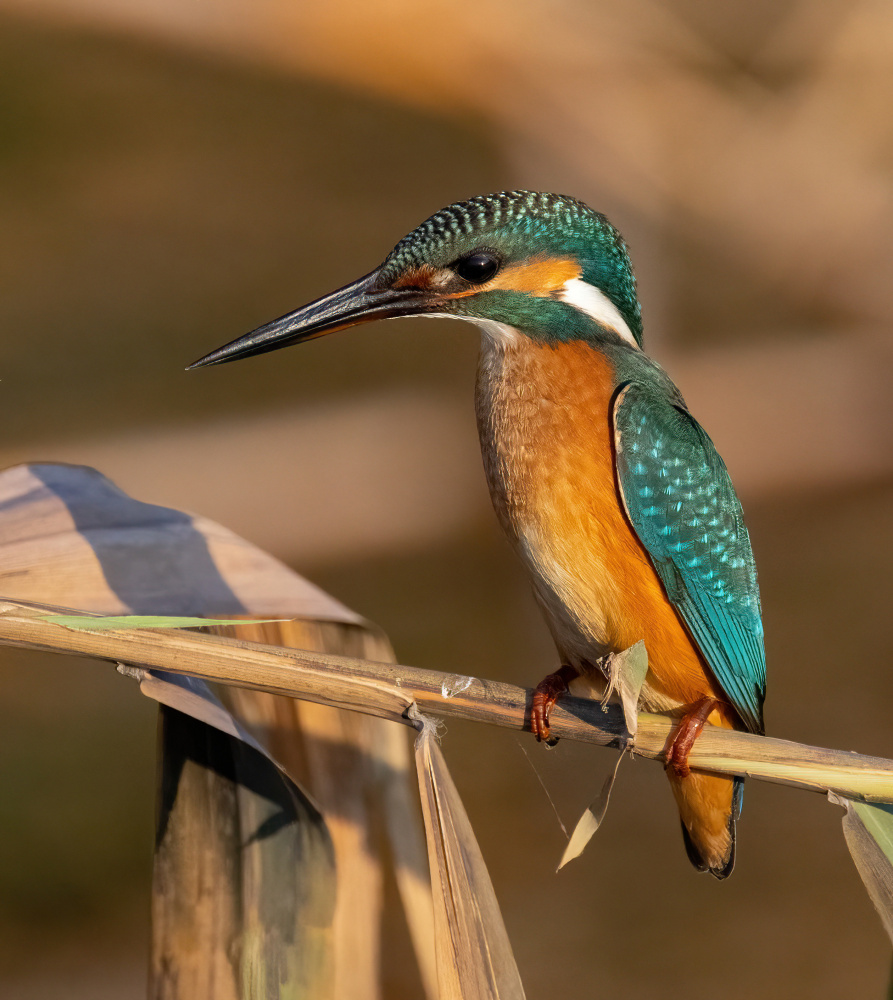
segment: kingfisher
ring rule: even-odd
[[[411,316],[443,317],[471,322],[482,331],[475,401],[485,474],[500,524],[527,570],[562,663],[535,688],[530,725],[537,738],[548,741],[550,709],[580,675],[598,692],[608,687],[610,658],[644,639],[649,661],[639,706],[679,719],[666,751],[666,771],[680,814],[686,851],[694,866],[722,880],[732,872],[743,779],[690,770],[688,754],[704,723],[762,734],[765,667],[760,601],[753,555],[740,504],[724,462],[665,371],[644,352],[641,314],[627,244],[606,217],[571,196],[520,190],[475,197],[443,208],[400,240],[381,265],[367,275],[208,354],[190,367],[218,364],[263,353],[376,319]]]

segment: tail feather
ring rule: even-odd
[[[680,823],[685,849],[689,860],[696,870],[703,873],[711,870],[695,846],[684,824],[680,818]]]
[[[719,880],[729,876],[735,866],[736,822],[740,812],[743,793],[743,778],[730,779],[715,775],[693,772],[683,779],[668,771],[671,786],[679,808],[684,842],[689,860],[698,871],[709,872]]]

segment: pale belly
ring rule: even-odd
[[[615,480],[611,412],[614,378],[608,360],[582,343],[540,347],[525,338],[517,343],[483,346],[477,391],[477,412],[485,470],[493,503],[503,527],[527,569],[562,660],[597,680],[604,657],[645,640],[650,666],[642,706],[653,711],[675,710],[706,695],[721,696],[700,654],[668,600],[646,553],[623,512]]]

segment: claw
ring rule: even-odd
[[[549,674],[535,688],[531,705],[531,728],[538,742],[544,742],[549,746],[553,746],[558,742],[558,738],[551,738],[549,720],[552,708],[559,697],[568,691],[570,682],[579,676],[579,670],[569,665],[562,665],[559,670]]]
[[[708,697],[704,697],[694,704],[682,718],[665,755],[666,769],[672,769],[677,777],[684,778],[690,774],[688,759],[691,749],[702,730],[709,716],[719,705],[718,700]]]

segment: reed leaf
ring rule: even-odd
[[[580,856],[604,820],[610,801],[611,794],[616,780],[623,754],[621,752],[614,767],[607,776],[596,798],[586,809],[572,832],[565,850],[556,869],[561,870],[566,864]]]
[[[160,803],[153,897],[153,952],[150,994],[155,1000],[333,997],[375,1000],[380,994],[383,919],[403,923],[402,915],[384,912],[383,880],[396,878],[425,983],[435,981],[430,892],[407,733],[402,726],[269,693],[225,687],[215,694],[204,680],[142,668],[125,668],[160,705]],[[376,628],[265,553],[209,520],[131,499],[93,469],[36,464],[0,471],[0,594],[60,606],[44,620],[61,635],[128,634],[127,630],[213,626],[229,634],[332,652],[393,660],[386,638]],[[369,830],[399,823],[400,837],[389,851],[381,840],[371,852]]]
[[[139,679],[143,693],[162,703],[160,738],[162,767],[154,877],[151,996],[167,1000],[197,998],[244,1000],[255,995],[283,1000],[335,1000],[333,933],[336,881],[334,850],[326,822],[317,806],[200,680],[143,672]]]
[[[617,690],[623,710],[625,724],[630,737],[634,738],[637,732],[639,699],[648,669],[648,656],[644,641],[639,641],[631,647],[611,657],[610,664],[611,679],[610,688]]]
[[[889,937],[893,940],[893,805],[857,802],[831,795],[831,800],[844,807],[843,829],[847,845],[856,867]]]
[[[421,731],[416,743],[416,759],[433,889],[435,935],[439,1000],[523,1000],[525,994],[489,875],[468,818],[434,735],[436,728],[430,720],[421,720]]]

